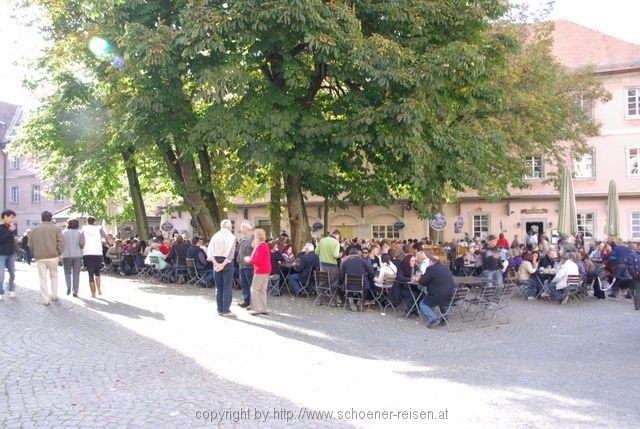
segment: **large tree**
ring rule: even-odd
[[[179,13],[185,54],[207,65],[193,72],[202,89],[209,89],[216,101],[211,107],[212,117],[225,116],[224,125],[215,120],[200,125],[210,127],[213,139],[234,139],[250,150],[243,153],[282,172],[293,241],[298,247],[308,238],[309,228],[304,202],[305,191],[360,204],[387,204],[399,197],[409,197],[423,217],[439,209],[449,195],[471,188],[486,196],[505,196],[511,186],[524,187],[525,155],[535,153],[560,162],[557,141],[568,141],[566,150],[583,150],[584,135],[593,135],[598,129],[587,117],[574,114],[573,102],[580,93],[596,98],[604,96],[598,82],[587,73],[568,74],[551,56],[549,32],[533,31],[501,21],[509,6],[501,0],[462,1],[438,1],[310,0],[261,2],[200,0],[191,2]]]

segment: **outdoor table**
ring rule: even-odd
[[[536,271],[535,276],[536,280],[538,281],[542,288],[542,293],[548,293],[548,287],[547,289],[548,280],[552,279],[555,275],[557,271],[555,268],[541,268]]]
[[[289,292],[291,295],[291,290],[289,286],[288,279],[289,275],[293,272],[295,271],[295,266],[296,266],[295,262],[290,262],[292,263],[284,263],[279,265],[279,269],[283,284]]]
[[[410,309],[406,312],[405,318],[408,318],[414,310],[417,310],[418,314],[421,319],[423,318],[422,314],[419,309],[419,303],[424,293],[423,286],[419,282],[413,281],[408,283],[408,287],[414,302]],[[419,291],[417,295],[414,292],[412,286],[416,286]]]
[[[462,276],[460,277],[453,277],[456,287],[479,288],[480,288],[485,284],[482,278],[475,276]]]

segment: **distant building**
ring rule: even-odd
[[[16,222],[18,226],[18,234],[22,235],[24,231],[40,223],[42,211],[48,210],[53,213],[71,205],[71,203],[63,198],[56,198],[52,200],[45,197],[44,192],[46,185],[39,177],[39,168],[28,158],[7,156],[6,149],[11,143],[11,138],[20,122],[23,112],[21,106],[0,102],[0,201],[2,205],[2,210],[11,209],[17,213]]]

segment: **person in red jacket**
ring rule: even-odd
[[[502,248],[509,249],[509,244],[503,233],[500,233],[497,241],[496,246]]]
[[[268,314],[267,305],[267,289],[269,278],[271,271],[271,256],[269,247],[266,242],[266,232],[259,228],[254,230],[254,250],[247,262],[253,266],[254,270],[254,275],[251,286],[251,297],[250,314],[255,315]]]

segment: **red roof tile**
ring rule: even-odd
[[[576,68],[587,65],[594,65],[597,71],[614,71],[640,67],[640,45],[624,41],[597,31],[566,20],[557,20],[555,22],[553,53],[563,65],[569,68]]]

